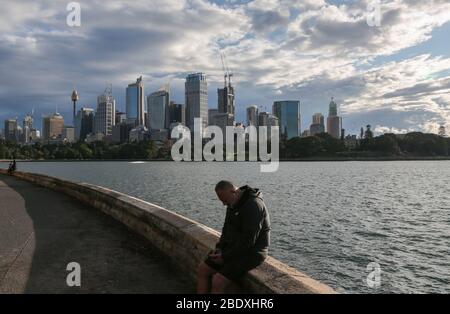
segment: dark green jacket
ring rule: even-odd
[[[246,185],[240,188],[243,192],[239,202],[232,207],[227,207],[225,222],[222,230],[222,234],[219,241],[215,246],[222,251],[222,256],[225,261],[230,260],[251,252],[260,253],[267,255],[270,242],[270,220],[268,211],[263,201],[261,192],[257,189],[253,189]]]

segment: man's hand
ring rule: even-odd
[[[216,263],[218,264],[222,264],[223,262],[223,260],[221,252],[219,249],[215,249],[217,250],[212,251],[209,253],[209,257]]]

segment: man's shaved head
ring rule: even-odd
[[[239,189],[239,188],[235,186],[232,182],[224,180],[222,180],[216,184],[215,191],[219,199],[221,200],[223,204],[227,206],[231,206],[236,203],[240,196]]]
[[[215,189],[216,192],[221,191],[227,190],[234,189],[235,185],[231,182],[230,181],[222,180],[216,184]]]

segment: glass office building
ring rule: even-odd
[[[137,79],[136,83],[129,84],[126,90],[126,111],[127,123],[132,124],[136,126],[141,125],[145,125],[145,114],[144,87],[142,81],[142,77]]]
[[[161,90],[156,92],[152,93],[147,97],[148,112],[148,123],[149,129],[165,129],[169,127],[169,117],[168,119],[169,113],[168,111],[169,107],[169,92],[165,90]]]
[[[278,119],[279,126],[280,130],[280,136],[289,139],[300,136],[301,128],[300,101],[276,101],[273,105],[273,113]]]

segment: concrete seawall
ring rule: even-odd
[[[196,272],[198,264],[204,259],[208,251],[213,248],[218,239],[220,234],[216,231],[204,225],[161,207],[125,194],[102,187],[85,183],[79,183],[60,179],[44,175],[16,171],[13,176],[27,181],[71,196],[80,201],[100,210],[126,225],[129,229],[142,235],[156,248],[171,259],[174,265],[189,274],[192,280],[196,280]],[[269,257],[264,263],[249,273],[244,280],[244,290],[249,293],[324,293],[329,294],[336,293],[333,289],[305,275],[273,258]],[[6,170],[0,169],[0,173],[6,174]]]

